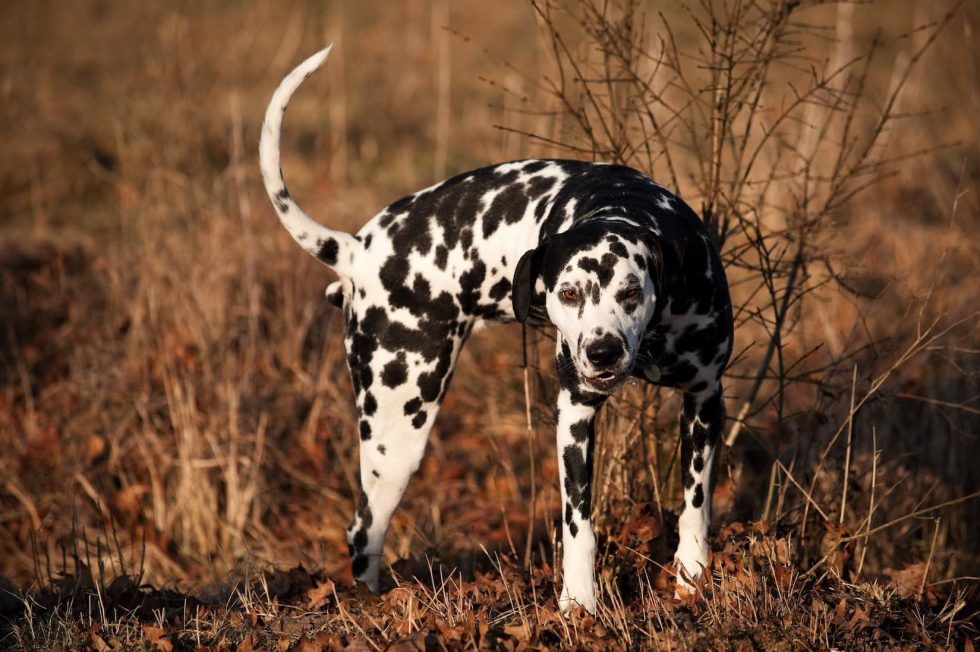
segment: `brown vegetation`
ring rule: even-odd
[[[539,648],[972,648],[980,571],[980,476],[975,465],[980,409],[976,332],[980,166],[980,12],[974,4],[898,0],[849,5],[774,0],[770,3],[520,2],[497,4],[420,0],[405,2],[108,3],[39,0],[0,7],[0,425],[0,647],[307,649]],[[321,300],[330,275],[283,234],[261,190],[254,150],[265,103],[282,74],[327,40],[337,43],[329,63],[294,99],[285,125],[284,164],[295,195],[310,215],[353,231],[391,200],[464,168],[525,156],[566,156],[621,161],[648,172],[700,210],[722,244],[738,309],[736,355],[728,375],[730,428],[718,484],[712,576],[697,599],[673,601],[668,571],[680,495],[676,464],[676,396],[632,385],[604,410],[597,449],[595,517],[600,543],[600,612],[566,621],[556,611],[557,475],[551,439],[554,390],[547,333],[528,332],[526,375],[519,326],[496,326],[474,337],[465,351],[424,460],[387,536],[388,590],[380,599],[351,586],[343,535],[355,492],[356,441],[338,314]]]

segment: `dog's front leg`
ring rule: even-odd
[[[707,538],[710,525],[715,456],[724,420],[724,407],[722,386],[720,382],[699,393],[685,392],[680,422],[681,432],[681,458],[685,503],[679,522],[679,545],[674,557],[677,563],[677,585],[679,589],[689,590],[693,589],[691,581],[700,576],[707,566],[709,548]]]
[[[605,397],[582,389],[580,380],[568,353],[568,348],[560,343],[557,357],[561,387],[558,402],[556,439],[563,510],[563,586],[558,606],[565,612],[577,605],[594,614],[596,605],[594,577],[595,539],[591,522],[591,491],[595,416]]]

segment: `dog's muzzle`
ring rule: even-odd
[[[597,375],[589,377],[587,376],[583,377],[584,382],[591,388],[602,393],[610,393],[624,383],[628,379],[629,375],[628,369],[616,373],[612,372],[604,372]]]
[[[630,363],[627,348],[621,339],[612,335],[606,335],[585,346],[586,357],[594,370],[592,375],[583,374],[583,379],[586,384],[597,391],[606,393],[610,392],[625,382],[629,375]]]

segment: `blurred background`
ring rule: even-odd
[[[283,141],[285,175],[296,201],[323,223],[353,231],[393,200],[459,171],[508,159],[543,156],[625,161],[672,187],[709,221],[727,260],[740,325],[728,381],[728,423],[716,498],[716,527],[752,521],[792,539],[795,558],[806,569],[853,534],[835,571],[845,578],[891,577],[914,564],[934,582],[979,574],[980,501],[918,512],[980,490],[977,303],[980,154],[979,6],[919,0],[772,8],[631,2],[610,5],[456,1],[134,2],[31,0],[0,7],[0,575],[21,586],[45,580],[73,558],[139,559],[147,582],[196,587],[257,567],[305,566],[340,575],[348,572],[344,533],[356,493],[356,425],[342,347],[342,318],[321,296],[332,274],[296,247],[280,227],[262,191],[256,160],[257,136],[266,101],[285,72],[328,41],[336,45],[325,68],[308,81],[290,104]],[[478,543],[531,563],[554,565],[559,505],[553,438],[550,334],[528,332],[526,389],[520,325],[483,330],[466,347],[423,463],[390,527],[386,561],[437,555],[465,571],[486,562]],[[604,411],[597,450],[595,513],[601,540],[615,536],[628,518],[651,514],[667,525],[648,553],[669,562],[672,515],[682,500],[675,461],[677,395],[633,384]]]

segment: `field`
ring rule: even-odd
[[[973,2],[881,0],[864,3],[575,1],[463,1],[129,2],[31,0],[0,6],[0,548],[0,649],[65,649],[973,649],[980,610],[980,335],[977,331],[980,265],[980,6]],[[381,597],[352,584],[344,533],[358,495],[356,421],[342,343],[343,316],[322,298],[333,275],[290,241],[264,195],[257,164],[257,134],[270,93],[289,68],[328,42],[336,44],[326,67],[307,82],[291,103],[283,139],[285,177],[296,200],[323,224],[354,231],[388,203],[456,172],[503,160],[541,155],[630,163],[673,189],[701,213],[722,249],[736,307],[736,351],[726,376],[728,420],[715,495],[711,571],[696,596],[674,600],[671,567],[682,494],[677,452],[678,395],[632,382],[602,410],[596,447],[593,513],[599,545],[599,613],[560,615],[560,505],[555,454],[553,333],[496,324],[471,337],[415,477],[387,533]]]

